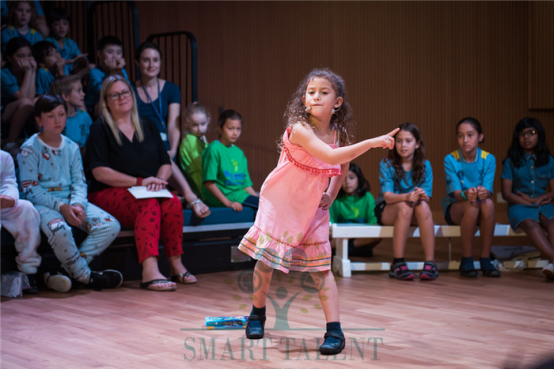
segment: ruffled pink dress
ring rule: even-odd
[[[329,211],[318,207],[322,196],[329,184],[329,178],[341,174],[340,165],[330,165],[311,156],[300,146],[293,144],[288,140],[291,128],[287,128],[283,136],[283,147],[277,167],[270,173],[261,188],[259,208],[254,225],[242,239],[239,249],[253,258],[261,261],[270,267],[287,273],[291,270],[296,271],[328,271],[331,266],[331,246],[329,240]],[[332,149],[336,148],[336,144],[329,144]]]

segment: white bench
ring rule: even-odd
[[[333,257],[332,267],[333,271],[344,277],[350,277],[353,271],[390,271],[390,262],[352,262],[348,257],[348,243],[349,239],[358,238],[392,238],[394,227],[390,226],[367,225],[361,224],[332,224],[331,227],[332,238],[336,240],[336,253]],[[434,225],[434,231],[435,237],[444,237],[448,238],[448,261],[440,262],[437,263],[439,270],[458,270],[460,262],[452,260],[452,253],[451,238],[461,236],[460,226],[438,225]],[[519,230],[515,231],[511,229],[510,225],[502,224],[496,224],[494,234],[494,236],[501,237],[526,237],[525,233]],[[528,268],[541,268],[547,265],[549,261],[537,259],[539,260],[530,260],[527,265]],[[408,268],[412,270],[422,270],[424,262],[407,262]],[[419,227],[411,227],[409,231],[408,237],[415,238],[420,238]],[[516,261],[504,261],[503,264],[505,268],[514,268]],[[478,260],[475,264],[476,269],[480,268]],[[474,236],[480,235],[478,230]]]

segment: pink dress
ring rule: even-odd
[[[259,208],[254,225],[243,238],[239,249],[253,258],[261,261],[273,269],[278,269],[287,273],[291,270],[296,271],[325,271],[331,268],[331,248],[329,240],[329,211],[318,207],[322,196],[329,184],[329,178],[341,174],[340,165],[330,165],[311,156],[300,146],[294,145],[288,140],[291,128],[287,128],[283,136],[283,147],[277,167],[270,173],[261,188]],[[336,148],[336,144],[329,144],[332,149]]]

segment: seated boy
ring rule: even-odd
[[[54,80],[57,77],[69,74],[69,66],[65,64],[65,60],[61,57],[54,44],[48,41],[40,41],[35,44],[32,47],[33,56],[38,66],[36,76],[36,95],[42,95],[49,92],[50,85]]]
[[[95,289],[115,288],[121,285],[123,278],[120,272],[113,270],[91,271],[89,263],[103,252],[117,236],[120,230],[119,222],[106,212],[87,201],[87,190],[79,147],[60,133],[65,129],[66,117],[65,102],[58,96],[42,95],[35,104],[35,118],[42,131],[34,135],[25,142],[18,157],[21,182],[25,196],[34,204],[40,216],[40,226],[65,272],[74,280]],[[87,238],[77,248],[70,225],[80,228],[88,233]],[[72,287],[65,285],[59,292],[67,292]]]

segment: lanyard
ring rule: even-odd
[[[158,117],[163,127],[165,127],[165,123],[163,118],[162,115],[162,96],[161,98],[159,79],[157,79],[158,95],[159,106],[159,110],[155,108],[157,107],[153,104],[153,102],[150,96],[145,88],[143,84],[142,85],[143,90],[148,98],[150,104],[152,108]]]

